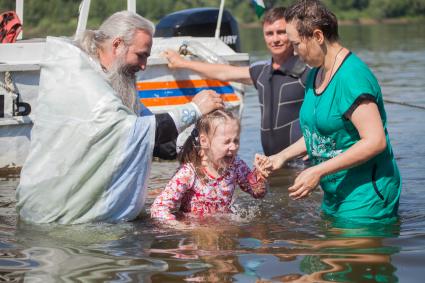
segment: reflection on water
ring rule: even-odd
[[[77,281],[160,282],[234,282],[341,282],[396,282],[395,268],[391,263],[391,255],[398,252],[399,247],[386,244],[386,240],[398,236],[400,226],[366,227],[351,229],[333,228],[333,222],[321,219],[317,211],[321,195],[318,191],[313,196],[313,201],[291,202],[282,191],[282,181],[290,177],[283,174],[272,180],[273,185],[269,195],[263,202],[258,202],[240,192],[235,203],[235,215],[225,215],[188,221],[179,229],[155,224],[145,215],[142,220],[131,223],[74,225],[70,226],[52,225],[33,225],[21,223],[15,227],[1,227],[1,266],[4,279],[18,281],[27,280],[43,282]]]
[[[423,125],[424,111],[396,104],[387,104],[389,131],[403,180],[399,222],[377,226],[355,225],[349,222],[325,218],[320,214],[321,191],[315,191],[308,200],[293,201],[288,198],[287,189],[301,167],[296,164],[277,173],[271,180],[270,191],[264,200],[256,200],[241,192],[237,193],[233,206],[234,214],[201,219],[187,219],[178,227],[167,227],[154,222],[149,217],[149,211],[144,212],[140,220],[130,223],[73,225],[69,226],[49,225],[36,226],[18,222],[16,217],[14,191],[18,182],[17,175],[0,176],[0,281],[61,282],[65,281],[102,282],[341,282],[419,282],[423,272],[425,241],[425,198],[423,193],[425,165],[422,159],[425,154],[425,129]],[[425,72],[425,29],[423,25],[404,26],[353,26],[341,27],[341,36],[346,45],[371,65],[381,83],[385,99],[425,105],[425,82],[422,77]],[[240,156],[250,164],[255,152],[261,151],[258,99],[253,88],[248,88],[242,126],[241,147]],[[150,183],[147,208],[176,170],[177,162],[154,162]],[[259,30],[242,30],[243,47],[257,59],[267,58]]]
[[[141,282],[149,279],[153,282],[175,282],[184,280],[191,282],[230,282],[236,280],[244,282],[268,282],[272,281],[285,282],[376,282],[396,282],[395,268],[391,263],[391,255],[398,252],[398,248],[385,244],[385,239],[381,237],[365,237],[361,235],[365,232],[370,235],[371,231],[336,231],[323,229],[321,233],[330,233],[320,238],[296,230],[297,223],[286,227],[292,232],[286,233],[277,225],[251,224],[241,225],[228,219],[211,219],[202,221],[184,230],[179,230],[134,224],[118,224],[114,227],[98,225],[90,226],[77,225],[64,228],[56,227],[42,229],[32,226],[20,225],[17,231],[17,242],[13,245],[3,246],[1,250],[10,249],[14,251],[7,254],[3,253],[1,263],[3,276],[9,280],[23,279],[44,282],[75,281],[98,281]],[[72,234],[78,234],[76,240]],[[148,232],[142,229],[151,228]]]

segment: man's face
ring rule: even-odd
[[[121,98],[123,102],[127,107],[136,111],[138,107],[137,100],[137,93],[135,88],[136,78],[135,74],[139,71],[146,69],[147,59],[149,57],[152,45],[152,37],[145,31],[140,30],[136,31],[132,42],[129,46],[125,46],[124,42],[118,38],[112,42],[113,46],[112,52],[110,52],[109,62],[111,62],[108,68],[109,81],[112,87]]]
[[[125,66],[129,73],[132,75],[141,70],[145,70],[147,62],[147,58],[150,56],[152,44],[152,36],[144,30],[139,30],[135,32],[133,41],[128,47],[124,59]]]
[[[265,42],[269,50],[273,57],[279,57],[284,55],[288,53],[288,52],[292,53],[292,47],[288,39],[286,32],[286,23],[284,19],[280,19],[272,23],[265,22],[263,25],[263,33]]]

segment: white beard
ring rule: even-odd
[[[124,105],[126,106],[137,114],[139,112],[139,108],[138,97],[135,84],[136,82],[135,74],[129,72],[131,66],[125,65],[124,55],[118,57],[116,61],[113,64],[108,72],[108,80],[112,87],[116,92],[121,99]]]

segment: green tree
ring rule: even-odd
[[[24,15],[24,37],[29,37],[51,35],[72,35],[75,31],[77,25],[80,0],[25,0]],[[339,19],[353,19],[366,18],[379,19],[403,17],[425,17],[425,0],[322,0],[336,14]],[[137,0],[137,12],[156,23],[165,15],[179,10],[197,7],[219,7],[220,0]],[[91,0],[91,6],[88,24],[88,28],[97,28],[102,21],[114,12],[126,9],[127,0]],[[225,8],[231,12],[240,23],[259,23],[249,0],[226,0]],[[267,8],[278,6],[288,6],[295,0],[264,0]],[[15,9],[15,0],[0,0],[0,12]]]

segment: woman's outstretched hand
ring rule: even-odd
[[[301,172],[296,178],[293,185],[288,188],[289,196],[294,199],[299,199],[304,198],[309,196],[312,192],[318,185],[322,176],[318,171],[316,167],[310,167]]]
[[[269,168],[273,171],[275,171],[279,169],[284,165],[287,160],[285,159],[280,155],[279,154],[275,154],[268,157],[269,160],[271,164],[271,168]]]

